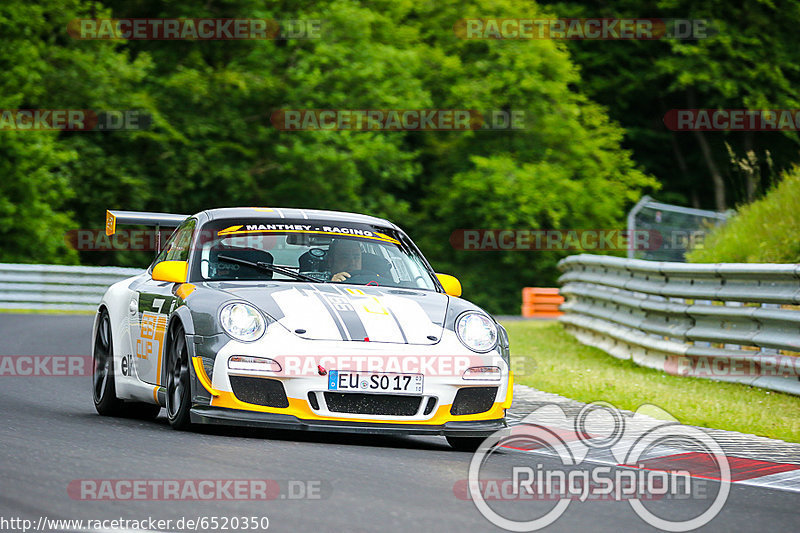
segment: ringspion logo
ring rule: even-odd
[[[677,532],[690,531],[707,524],[717,516],[726,502],[730,491],[731,467],[720,445],[700,428],[676,424],[669,414],[659,409],[661,419],[638,417],[644,428],[636,430],[620,410],[605,402],[595,402],[585,405],[576,417],[568,417],[559,404],[543,405],[515,426],[515,431],[501,430],[484,440],[470,462],[468,479],[455,482],[453,489],[456,498],[471,499],[479,512],[492,524],[509,531],[536,531],[551,525],[563,515],[573,501],[625,501],[644,522],[661,530]],[[660,459],[674,456],[676,447],[683,449],[688,446],[704,459],[703,477],[720,481],[712,486],[704,479],[699,480],[678,463],[664,468]],[[689,499],[705,501],[702,507],[677,507],[677,512],[664,512],[663,507],[647,507],[644,502],[666,499]],[[518,454],[517,459],[504,453],[502,464],[492,463],[495,454],[509,449],[546,454],[556,459],[545,463],[537,461],[535,456]],[[511,469],[509,478],[497,479],[497,472]],[[639,413],[656,406],[643,406],[632,416],[635,422]],[[508,506],[491,506],[492,501],[508,501]],[[595,454],[608,457],[604,463],[594,460]],[[550,502],[555,501],[555,505],[537,506],[536,501]],[[524,507],[511,508],[515,502],[524,502]]]

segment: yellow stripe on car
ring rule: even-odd
[[[355,238],[375,240],[382,242],[388,242],[399,245],[400,241],[386,235],[376,232],[375,236],[359,235],[341,232],[310,230],[266,230],[262,229],[254,230],[239,230],[234,227],[230,227],[218,232],[218,236],[237,235],[259,233],[292,233],[315,234],[326,235],[343,236]]]
[[[192,361],[196,376],[206,390],[214,397],[218,397],[222,392],[213,388],[211,381],[204,369],[201,356],[194,356]],[[213,406],[213,399],[212,404]]]
[[[466,415],[450,415],[451,404],[441,405],[432,418],[424,420],[366,419],[359,418],[327,417],[318,415],[312,411],[306,400],[288,397],[289,406],[285,408],[279,408],[263,406],[241,402],[232,392],[222,391],[215,391],[219,394],[211,399],[211,406],[248,411],[293,415],[300,419],[319,421],[344,421],[351,422],[405,424],[414,425],[442,425],[447,422],[454,421],[475,421],[500,419],[504,417],[504,411],[503,404],[499,402],[494,403],[488,411],[476,414]]]
[[[505,401],[500,405],[505,409],[510,408],[513,400],[513,372],[509,372],[508,385],[506,393],[506,397]]]

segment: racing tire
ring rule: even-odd
[[[104,308],[100,313],[94,346],[92,382],[93,386],[93,398],[96,411],[103,416],[112,416],[132,418],[146,420],[156,418],[160,411],[160,406],[136,402],[126,402],[116,397],[112,331],[110,320],[107,312]]]
[[[485,439],[482,437],[459,437],[447,436],[446,438],[451,447],[458,451],[474,452],[478,449]]]
[[[174,328],[170,328],[166,373],[166,409],[169,422],[172,428],[178,430],[186,430],[191,428],[190,413],[191,401],[189,357],[184,328],[177,322]]]

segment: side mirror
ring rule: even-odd
[[[186,282],[188,271],[188,261],[162,261],[153,268],[152,275],[153,280],[160,281],[178,283],[182,283]]]
[[[460,281],[455,277],[450,275],[437,273],[436,275],[441,284],[445,291],[448,295],[456,297],[460,297],[462,293],[462,287]]]

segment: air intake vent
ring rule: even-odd
[[[425,415],[429,415],[434,409],[436,405],[436,398],[434,397],[430,397],[428,401],[423,414]]]
[[[328,409],[333,412],[378,415],[403,416],[414,416],[418,411],[422,400],[422,396],[352,393],[326,392],[324,394]]]
[[[319,405],[317,397],[315,392],[313,392],[309,391],[307,395],[309,403],[314,410],[319,410]]]
[[[252,404],[270,407],[285,408],[289,406],[289,404],[283,384],[280,380],[252,377],[234,376],[230,376],[230,380],[232,388],[234,394],[240,401]]]
[[[481,413],[489,410],[492,406],[497,393],[498,387],[470,387],[460,389],[457,393],[450,411],[452,415],[465,415]]]

